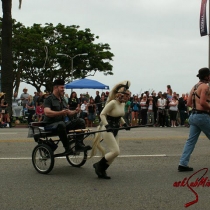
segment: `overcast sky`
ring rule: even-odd
[[[79,25],[82,31],[86,28],[90,28],[91,32],[101,38],[96,42],[108,43],[111,48],[111,52],[115,55],[112,62],[114,75],[110,76],[105,76],[101,73],[96,73],[94,77],[89,77],[112,87],[117,82],[127,79],[131,81],[131,85],[130,89],[134,95],[147,90],[166,91],[166,85],[171,85],[173,90],[180,94],[189,92],[191,88],[198,80],[196,76],[199,69],[208,66],[208,36],[201,37],[199,29],[199,20],[201,0],[99,0],[22,0],[22,10],[18,9],[19,0],[12,0],[13,4],[12,13],[12,17],[26,26],[31,26],[35,23],[39,24],[52,23],[56,26],[59,22],[65,25]],[[20,94],[24,86],[29,87],[29,93],[33,94],[34,89],[27,85],[21,84]],[[95,96],[95,90],[86,90],[90,93]],[[79,93],[87,91],[85,90],[75,90]],[[71,92],[68,89],[67,93]]]

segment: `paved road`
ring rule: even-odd
[[[152,128],[148,127],[144,128],[133,129],[130,131],[120,131],[121,143],[120,141],[121,154],[108,170],[108,174],[113,178],[110,180],[102,180],[97,178],[92,167],[93,163],[100,159],[96,157],[91,159],[81,168],[75,168],[70,166],[64,158],[56,158],[53,170],[47,175],[43,175],[36,172],[31,163],[31,154],[33,149],[36,145],[32,138],[26,138],[28,130],[24,128],[11,128],[0,129],[0,186],[1,192],[0,197],[2,210],[43,210],[47,209],[55,210],[59,209],[92,210],[125,210],[129,209],[134,210],[151,210],[155,209],[166,210],[176,210],[185,209],[184,204],[195,199],[195,195],[186,187],[174,187],[173,184],[191,176],[194,172],[182,173],[177,172],[177,167],[181,153],[189,132],[189,128]],[[209,143],[206,137],[202,134],[191,158],[190,165],[194,166],[195,172],[201,169],[209,167],[210,152]],[[189,209],[196,209],[208,210],[210,203],[210,188],[200,186],[194,189],[197,193],[199,199],[197,203],[189,207]],[[197,177],[201,177],[204,171],[202,171],[190,179],[190,182],[195,181]],[[208,171],[204,177],[208,179],[210,172]],[[63,149],[61,145],[59,149]]]

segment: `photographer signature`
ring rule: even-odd
[[[187,186],[193,193],[195,196],[195,200],[192,201],[187,203],[184,205],[186,208],[198,202],[198,195],[196,191],[193,188],[201,186],[202,187],[210,187],[210,179],[209,181],[208,177],[204,177],[208,171],[208,168],[203,168],[194,173],[189,177],[185,177],[182,181],[174,182],[173,186],[176,187],[183,187]],[[203,175],[199,178],[196,178],[195,175],[202,171],[204,171]],[[191,181],[193,177],[197,179],[195,181]]]

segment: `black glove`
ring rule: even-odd
[[[125,126],[125,130],[130,130],[130,126],[129,128],[128,126],[125,122],[123,125],[124,128]]]
[[[107,132],[112,132],[113,131],[110,125],[108,124],[106,125],[105,125]]]

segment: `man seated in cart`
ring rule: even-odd
[[[45,99],[44,104],[44,118],[43,122],[47,124],[45,127],[45,130],[51,130],[57,133],[59,137],[62,142],[65,149],[65,154],[68,154],[70,151],[69,145],[69,141],[67,135],[69,130],[81,129],[85,129],[85,122],[83,119],[79,118],[73,119],[74,120],[69,120],[68,116],[74,115],[79,112],[79,109],[73,110],[69,110],[66,102],[64,98],[64,80],[60,79],[56,79],[53,83],[53,90],[52,94]],[[77,135],[76,138],[76,142],[75,149],[78,151],[83,151],[91,149],[91,147],[89,146],[85,146],[83,142],[84,135]]]

